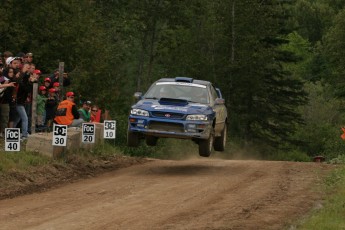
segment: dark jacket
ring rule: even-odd
[[[18,86],[17,92],[17,96],[16,100],[17,104],[24,105],[26,101],[29,94],[30,93],[32,93],[32,82],[29,82],[29,80],[30,74],[26,73],[24,73],[18,80],[17,82]]]

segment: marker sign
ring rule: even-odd
[[[83,123],[82,126],[82,142],[85,143],[94,143],[95,141],[95,124],[85,123]]]
[[[20,151],[20,129],[18,128],[5,128],[5,151]]]
[[[67,125],[60,125],[54,124],[53,129],[53,136],[52,145],[55,146],[67,146]]]
[[[105,120],[104,123],[104,139],[115,139],[116,137],[116,121],[114,120]]]

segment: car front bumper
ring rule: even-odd
[[[208,121],[196,121],[178,120],[156,119],[158,118],[135,116],[129,116],[128,124],[128,130],[131,132],[135,132],[140,133],[144,135],[148,135],[158,137],[162,137],[186,139],[208,139],[210,135],[212,128],[212,124]]]

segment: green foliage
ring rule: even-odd
[[[309,162],[312,160],[310,156],[309,156],[304,152],[297,150],[284,151],[280,150],[266,157],[266,159],[270,160],[281,161],[285,161],[304,162]]]
[[[316,209],[308,219],[303,221],[303,223],[298,226],[298,229],[314,229],[319,230],[330,229],[328,230],[337,229],[344,229],[345,227],[344,213],[345,195],[345,168],[343,167],[332,171],[331,175],[327,177],[325,181],[327,196],[322,204],[322,208]]]
[[[332,95],[330,85],[324,85],[319,82],[306,84],[306,90],[309,95],[309,102],[306,106],[300,107],[305,124],[298,126],[296,133],[294,134],[294,138],[299,149],[304,152],[307,152],[309,156],[323,155],[328,160],[329,160],[344,152],[345,145],[344,141],[340,138],[341,132],[341,128],[344,123],[344,118],[340,109],[342,106],[341,100],[335,99]]]
[[[329,163],[332,164],[345,164],[345,154],[341,154],[343,155],[338,155],[337,157],[330,160]]]

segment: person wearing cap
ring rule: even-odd
[[[45,78],[43,83],[46,88],[49,89],[51,88],[51,79],[48,77]]]
[[[81,107],[78,111],[80,115],[80,119],[81,117],[85,122],[89,122],[91,117],[89,116],[91,116],[90,109],[91,105],[91,101],[85,100],[82,105],[82,109]]]
[[[80,127],[84,121],[85,120],[81,119],[77,108],[75,103],[74,102],[74,93],[72,92],[67,92],[66,95],[66,100],[60,102],[56,111],[55,117],[54,121],[58,124],[62,125],[66,125],[69,127]]]
[[[20,62],[19,58],[15,57],[8,57],[6,60],[6,65],[9,67],[11,67],[15,69],[19,69],[20,68],[21,60]]]
[[[52,86],[55,90],[55,96],[58,101],[60,100],[60,86],[59,82],[54,82]]]

